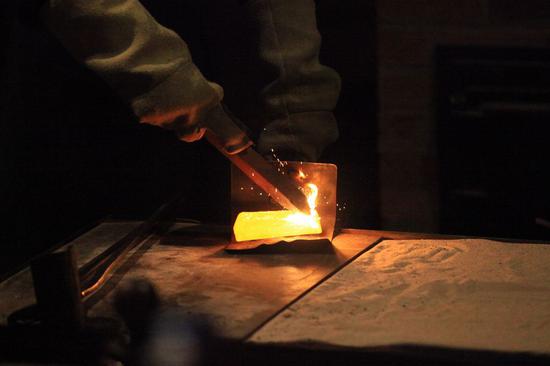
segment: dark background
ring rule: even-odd
[[[339,71],[343,81],[341,97],[335,112],[340,128],[340,140],[327,150],[322,160],[339,165],[338,201],[348,207],[341,217],[342,226],[516,238],[550,239],[550,209],[548,155],[550,79],[550,3],[538,0],[514,1],[479,0],[359,1],[317,0],[318,23],[323,39],[321,61]],[[187,198],[179,209],[178,216],[227,224],[229,215],[229,167],[225,159],[205,143],[184,144],[162,129],[138,124],[126,107],[99,78],[74,62],[56,41],[40,29],[20,23],[15,2],[5,3],[2,23],[3,51],[0,67],[1,174],[2,225],[0,273],[16,267],[27,259],[108,216],[121,219],[147,218],[153,210],[179,192]],[[188,42],[195,60],[206,75],[213,75],[201,33],[190,32],[201,24],[181,23],[181,18],[199,20],[201,16],[189,17],[189,12],[200,11],[182,2],[143,1],[159,22],[177,31]]]

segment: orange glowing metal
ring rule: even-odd
[[[239,213],[236,220],[233,229],[236,242],[280,237],[305,235],[322,233],[320,218],[316,209],[316,204],[318,193],[318,187],[312,183],[307,183],[303,189],[304,194],[306,195],[310,211],[309,215],[299,212],[285,210],[269,211],[245,212]],[[304,173],[300,171],[299,178],[305,179]]]

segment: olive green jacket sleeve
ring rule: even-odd
[[[223,89],[218,85],[207,81],[192,61],[187,45],[176,33],[160,25],[137,0],[47,0],[41,8],[41,17],[47,28],[57,37],[73,56],[99,75],[123,98],[127,101],[141,122],[157,125],[174,130],[182,134],[194,127],[209,110],[220,102],[223,97]]]

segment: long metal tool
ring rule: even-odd
[[[301,211],[305,213],[309,213],[309,207],[306,197],[289,175],[284,173],[284,171],[278,171],[276,167],[254,150],[252,143],[247,137],[243,130],[235,123],[223,115],[212,116],[207,125],[206,139],[225,156],[252,181],[266,193],[271,198],[285,209]],[[234,151],[228,151],[228,141],[235,140],[236,142]],[[221,108],[212,113],[225,113]],[[236,139],[235,136],[241,136]]]
[[[79,271],[81,294],[83,298],[87,298],[99,290],[106,282],[110,273],[117,269],[131,250],[145,241],[151,234],[163,232],[173,223],[173,211],[181,201],[181,197],[176,197],[156,210],[152,216],[96,257],[82,266]]]

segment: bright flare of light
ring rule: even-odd
[[[310,210],[310,215],[299,212],[285,210],[273,211],[242,212],[238,215],[233,228],[235,239],[237,242],[243,241],[282,237],[314,234],[318,234],[322,233],[320,218],[316,210],[316,201],[318,194],[318,187],[314,184],[308,182],[303,189],[306,196]]]
[[[315,184],[309,183],[305,185],[307,189],[305,192],[305,196],[306,194],[308,204],[310,208],[310,216],[318,216],[318,214],[316,210],[316,202],[318,194],[318,188]]]

